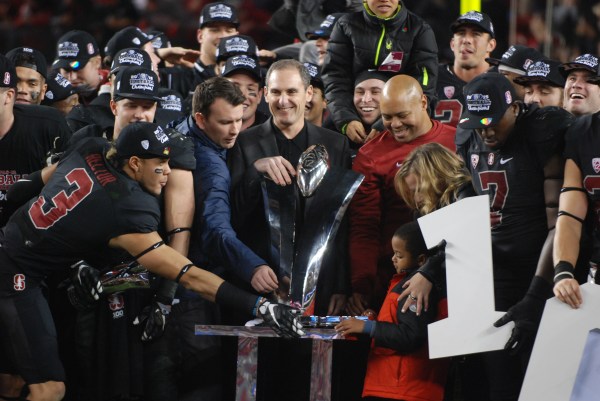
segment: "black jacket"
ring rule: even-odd
[[[370,69],[377,69],[392,51],[404,53],[400,73],[410,75],[419,81],[429,99],[434,98],[438,71],[437,45],[433,31],[429,25],[419,17],[406,9],[404,3],[400,1],[400,9],[394,16],[384,20],[378,18],[366,9],[361,12],[346,14],[335,23],[328,45],[330,60],[323,68],[322,77],[325,84],[325,94],[328,101],[328,107],[338,130],[351,121],[360,120],[353,103],[354,79],[363,71]]]

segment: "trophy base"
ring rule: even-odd
[[[309,328],[332,328],[339,324],[342,320],[350,318],[354,318],[365,321],[370,319],[366,316],[318,316],[313,315],[309,316],[300,316],[300,322],[302,327]]]

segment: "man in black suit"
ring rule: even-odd
[[[282,186],[291,185],[296,174],[295,167],[301,154],[310,146],[316,144],[323,144],[328,151],[330,165],[350,169],[349,144],[345,137],[332,131],[315,126],[304,119],[305,104],[312,99],[313,89],[310,83],[310,76],[302,64],[292,59],[279,60],[271,66],[266,77],[266,99],[273,117],[264,123],[243,132],[229,155],[229,162],[232,178],[232,217],[236,230],[243,242],[266,260],[270,259],[269,227],[265,217],[260,181],[265,177]],[[316,311],[331,315],[340,313],[346,301],[339,286],[326,292],[336,295],[329,300],[317,299]],[[346,250],[340,246],[343,251],[331,258],[327,258],[321,271],[323,279],[339,267],[346,270],[345,256]],[[336,240],[336,244],[345,235],[342,227]],[[305,201],[304,209],[308,208],[312,199],[307,197]],[[296,217],[296,227],[301,226],[303,222]],[[269,261],[269,266],[277,266],[277,261]],[[345,282],[329,283],[328,287]]]
[[[269,226],[266,220],[261,185],[263,178],[282,186],[294,185],[295,168],[300,156],[310,145],[321,144],[328,150],[330,166],[350,168],[349,144],[346,138],[338,133],[315,126],[304,119],[305,103],[311,100],[313,92],[309,73],[301,63],[291,58],[274,62],[266,73],[265,86],[265,95],[272,117],[264,123],[242,132],[236,144],[229,152],[229,163],[232,180],[231,192],[232,210],[232,221],[240,239],[275,269],[279,264],[279,260],[271,260]],[[315,315],[340,314],[345,306],[349,282],[347,258],[347,230],[343,223],[334,241],[323,260],[316,297]],[[286,385],[290,375],[289,369],[283,369],[278,360],[269,362],[265,368],[274,368],[275,376],[267,375],[265,386],[269,389],[266,400],[277,399],[276,393],[281,390],[286,397],[293,393],[300,398],[308,399],[306,378],[298,378],[289,384],[293,389]],[[303,366],[310,352],[300,343],[282,344],[286,349],[271,355],[284,355],[297,366]],[[301,233],[303,225],[311,223],[304,220],[304,213],[308,208],[317,206],[311,204],[313,199],[296,196],[295,234]],[[260,372],[264,370],[259,354]],[[300,381],[306,381],[300,388],[296,388]],[[259,377],[259,395],[261,392],[261,381]]]

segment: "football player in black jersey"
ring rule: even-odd
[[[557,107],[538,108],[536,104],[528,106],[515,99],[515,92],[509,81],[499,73],[485,73],[472,80],[464,89],[467,110],[462,114],[457,133],[457,150],[472,173],[473,185],[477,193],[489,195],[492,232],[492,251],[494,271],[494,291],[496,310],[509,311],[496,325],[501,325],[514,319],[515,327],[505,350],[466,357],[466,375],[473,380],[475,372],[484,372],[490,388],[482,388],[481,382],[468,384],[464,388],[483,390],[472,399],[514,400],[518,398],[529,356],[545,300],[552,295],[550,282],[534,275],[538,264],[551,264],[549,250],[552,239],[556,213],[555,209],[562,180],[562,152],[564,145],[564,134],[575,118],[567,112]],[[531,297],[539,300],[537,314],[528,313]]]
[[[7,192],[14,183],[21,179],[31,179],[29,175],[45,166],[48,152],[55,149],[60,151],[66,144],[71,134],[64,118],[57,110],[45,106],[14,104],[17,96],[17,74],[13,63],[0,53],[0,227],[5,225],[10,216],[19,205],[7,196]]]
[[[224,2],[212,2],[205,5],[202,9],[196,38],[200,46],[200,55],[192,68],[179,67],[167,68],[161,71],[161,81],[170,83],[168,88],[176,90],[184,96],[185,100],[184,112],[188,114],[191,110],[191,100],[195,87],[207,79],[215,76],[216,52],[218,44],[222,38],[238,34],[239,21],[236,8]]]
[[[514,83],[523,87],[525,104],[538,103],[540,107],[552,106],[559,107],[563,107],[563,102],[565,79],[560,73],[558,69],[560,62],[548,59],[542,59],[531,64],[527,69],[526,75],[514,78]]]
[[[44,98],[47,87],[46,81],[47,75],[47,65],[44,55],[38,50],[26,47],[18,47],[8,52],[5,56],[14,63],[18,79],[16,104],[40,104]]]
[[[485,60],[496,47],[496,41],[492,22],[488,15],[475,11],[470,11],[460,16],[451,26],[453,34],[450,45],[454,55],[454,61],[452,65],[439,65],[438,80],[436,90],[437,101],[434,106],[433,118],[449,125],[456,127],[463,110],[465,104],[462,92],[464,85],[475,77],[489,70],[489,65]]]
[[[17,211],[0,233],[0,334],[1,344],[0,371],[19,374],[25,379],[30,392],[28,401],[60,400],[65,395],[64,371],[58,355],[55,330],[50,311],[41,291],[41,283],[47,276],[64,270],[77,261],[113,248],[124,249],[150,271],[177,282],[210,300],[260,316],[282,336],[297,336],[303,333],[291,309],[241,291],[209,272],[196,267],[186,258],[165,244],[156,231],[160,220],[158,196],[166,184],[171,171],[169,165],[170,139],[157,124],[141,122],[129,125],[122,131],[113,149],[103,138],[92,138],[78,143],[58,164],[39,196],[32,199]],[[102,290],[99,284],[91,289],[95,298]]]
[[[566,80],[564,92],[564,106],[567,111],[576,116],[588,115],[600,111],[600,86],[589,81],[589,78],[594,78],[597,74],[599,64],[599,60],[597,56],[592,54],[584,54],[567,63],[563,63],[559,68],[560,72]]]
[[[500,59],[491,58],[485,59],[489,64],[496,67],[498,72],[506,77],[513,86],[516,94],[516,100],[523,100],[525,95],[523,87],[514,83],[515,79],[526,75],[527,68],[536,61],[543,59],[544,57],[540,52],[535,49],[520,45],[511,45],[503,54]]]
[[[600,182],[599,178],[600,166],[598,154],[600,142],[598,133],[600,129],[599,120],[600,114],[598,112],[579,117],[567,133],[565,154],[566,160],[564,172],[564,181],[559,204],[559,216],[554,244],[554,294],[562,301],[574,308],[578,308],[583,301],[580,286],[582,266],[576,265],[576,261],[580,261],[584,252],[582,239],[591,236],[594,241],[594,247],[592,261],[597,260],[598,249],[598,229],[600,221]],[[597,74],[588,74],[587,85],[600,85],[600,78]],[[594,283],[598,283],[600,275],[595,271]]]

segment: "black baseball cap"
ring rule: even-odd
[[[135,26],[128,26],[115,33],[108,41],[104,49],[105,55],[112,60],[119,51],[126,48],[136,48],[140,49],[147,43],[152,40],[145,33]]]
[[[156,49],[167,48],[171,47],[171,43],[169,39],[165,33],[161,31],[151,30],[146,32],[146,34],[150,39],[154,48]]]
[[[229,76],[235,73],[244,73],[250,76],[256,80],[256,81],[260,82],[262,78],[261,68],[256,60],[250,57],[243,55],[239,56],[235,56],[227,59],[226,63],[223,69],[222,76],[225,77]]]
[[[59,71],[53,70],[49,75],[47,81],[47,90],[43,100],[41,104],[48,105],[67,98],[73,94],[75,94],[79,92],[77,88],[72,85]]]
[[[93,57],[100,54],[100,51],[96,41],[92,35],[87,32],[79,30],[73,30],[66,33],[59,38],[57,46],[57,58],[53,63],[52,68],[56,69],[59,68],[76,71],[84,68],[88,61]]]
[[[500,59],[490,58],[486,58],[485,61],[492,65],[498,66],[503,65],[519,71],[524,75],[531,64],[536,61],[543,59],[544,57],[540,52],[535,49],[521,45],[511,45]]]
[[[532,83],[545,83],[557,87],[563,88],[565,84],[565,78],[560,73],[558,69],[561,63],[555,60],[543,59],[544,60],[537,61],[530,65],[525,76],[521,76],[513,79],[514,82],[520,85],[526,85]]]
[[[324,92],[324,84],[321,75],[319,66],[312,63],[306,62],[302,63],[308,72],[311,78],[310,80],[310,84],[314,87],[318,87],[319,88]]]
[[[477,76],[464,87],[463,91],[465,98],[466,108],[461,117],[458,126],[464,129],[473,129],[490,127],[498,124],[513,101],[517,99],[515,91],[512,85],[506,77],[499,73],[493,72],[488,72]]]
[[[178,121],[184,116],[184,112],[183,108],[184,100],[182,96],[178,91],[171,89],[160,87],[158,95],[160,99],[158,102],[158,106],[156,110],[155,121],[162,126],[164,126],[173,121]]]
[[[385,72],[380,71],[376,69],[368,69],[370,70],[365,70],[358,74],[356,78],[354,84],[354,88],[362,82],[371,79],[377,79],[386,82],[390,78],[390,74]]]
[[[116,141],[116,147],[118,158],[127,158],[134,156],[146,159],[155,158],[169,158],[170,150],[169,138],[161,126],[155,123],[145,122],[137,122],[128,125],[121,131]]]
[[[209,3],[204,6],[201,12],[199,23],[200,28],[212,23],[228,23],[232,24],[237,28],[239,25],[238,15],[236,9],[230,5],[222,2],[215,2],[213,3]]]
[[[451,25],[450,28],[453,33],[457,31],[460,26],[467,25],[473,25],[477,26],[489,34],[494,39],[495,35],[493,24],[490,18],[487,14],[476,11],[469,11],[459,16]]]
[[[220,39],[216,52],[216,59],[217,63],[226,60],[231,57],[241,55],[245,55],[254,59],[258,60],[258,49],[254,40],[250,36],[242,35],[236,35]]]
[[[46,80],[47,76],[47,63],[43,54],[38,50],[27,47],[19,47],[9,51],[5,56],[12,61],[15,67],[25,67],[36,71],[42,75]]]
[[[566,78],[572,70],[586,70],[598,75],[599,60],[597,55],[587,53],[579,56],[572,61],[564,63],[559,66],[559,72]]]
[[[141,67],[152,70],[152,62],[149,54],[145,51],[138,48],[127,48],[117,52],[112,62],[110,70],[110,74],[117,74],[120,68],[134,66]]]
[[[119,70],[115,78],[113,99],[117,101],[125,98],[130,99],[139,99],[159,101],[158,92],[159,84],[157,75],[152,70],[141,67],[124,67]]]
[[[311,31],[306,32],[305,35],[308,39],[312,40],[320,38],[328,39],[330,37],[335,23],[344,13],[334,13],[326,16],[326,17],[321,23],[318,29]]]
[[[14,65],[11,60],[4,55],[0,54],[0,87],[9,88],[16,88],[17,84],[17,79],[16,70]]]

